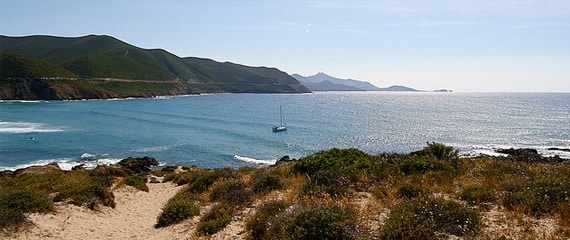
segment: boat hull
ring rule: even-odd
[[[286,131],[287,129],[287,127],[285,126],[274,126],[272,129],[273,133],[274,132]]]

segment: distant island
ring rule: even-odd
[[[311,91],[286,73],[275,68],[246,66],[229,62],[219,62],[209,59],[190,57],[182,58],[161,49],[144,49],[129,44],[110,36],[100,35],[92,35],[79,37],[35,36],[19,37],[0,36],[0,100],[54,100],[77,99],[96,99],[130,97],[151,97],[163,95],[176,95],[210,93],[307,93]]]
[[[406,91],[417,92],[422,90],[417,90],[413,88],[405,86],[395,85],[388,87],[384,88],[380,88],[366,81],[357,80],[349,79],[342,79],[330,76],[321,72],[315,75],[306,77],[298,74],[292,74],[291,76],[307,87],[312,91]],[[451,90],[441,89],[440,90],[436,90],[433,92],[451,92]]]

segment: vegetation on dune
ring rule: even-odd
[[[406,154],[389,154],[369,155],[357,149],[332,149],[316,153],[298,160],[261,168],[222,169],[205,169],[171,166],[156,170],[152,173],[163,182],[170,181],[183,187],[163,208],[155,227],[163,227],[184,222],[191,218],[196,222],[190,233],[197,237],[215,235],[236,221],[244,220],[248,238],[255,239],[435,239],[459,238],[492,239],[499,237],[510,238],[570,238],[570,209],[569,192],[570,168],[565,162],[558,164],[507,160],[488,156],[461,158],[453,148],[437,143],[429,143],[422,150]],[[1,206],[16,206],[12,208],[0,207],[0,218],[11,220],[1,228],[12,229],[16,221],[25,222],[24,212],[53,212],[53,199],[84,206],[113,205],[107,199],[112,199],[110,188],[117,179],[126,184],[137,186],[142,182],[141,177],[123,169],[106,167],[93,170],[68,172],[56,171],[39,174],[25,174],[15,177],[2,177],[0,200]],[[498,211],[506,217],[502,220],[522,224],[529,219],[536,221],[546,218],[555,219],[557,225],[549,233],[539,233],[534,224],[511,229],[502,236],[488,229],[493,223],[491,211]],[[24,202],[14,199],[29,199]]]
[[[115,203],[114,196],[111,189],[114,184],[121,183],[134,186],[140,189],[145,189],[146,185],[146,176],[135,176],[130,170],[122,168],[106,166],[102,166],[91,170],[86,170],[64,171],[57,169],[50,169],[35,173],[16,173],[13,175],[0,175],[0,229],[8,230],[13,229],[19,229],[26,221],[25,213],[47,213],[55,211],[54,202],[61,202],[86,207],[93,210],[100,206],[115,207]]]

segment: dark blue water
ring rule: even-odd
[[[548,147],[570,148],[570,93],[400,93],[378,92],[326,92],[322,93],[282,95],[260,94],[224,94],[146,99],[32,102],[0,102],[0,169],[11,169],[33,164],[42,164],[55,161],[66,168],[78,162],[98,164],[112,162],[130,156],[151,156],[166,164],[196,165],[202,167],[236,167],[250,165],[254,162],[269,163],[286,154],[296,158],[333,147],[343,148],[356,147],[373,154],[384,152],[407,152],[420,149],[428,142],[439,142],[454,146],[466,154],[491,153],[493,149],[507,147],[533,147],[545,154],[556,154],[567,157],[567,153],[559,151],[546,151]],[[279,122],[279,108],[281,104],[288,127],[286,132],[273,133],[270,128]]]

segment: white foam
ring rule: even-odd
[[[86,169],[93,169],[99,166],[105,166],[109,165],[116,164],[123,159],[118,159],[103,157],[101,156],[107,156],[107,154],[99,155],[95,155],[87,153],[81,154],[81,160],[77,161],[70,158],[51,159],[43,160],[38,160],[34,162],[25,164],[21,164],[13,167],[4,167],[0,166],[0,171],[8,170],[13,171],[33,166],[44,166],[53,163],[57,163],[62,170],[72,170],[73,167],[81,165]],[[97,159],[95,158],[100,157]]]
[[[97,155],[87,153],[83,153],[80,157],[82,159],[88,159],[93,158]]]
[[[141,153],[156,152],[165,151],[171,148],[171,146],[155,146],[157,147],[140,148],[142,149],[131,150],[128,152],[136,152]]]
[[[56,127],[50,126],[46,124],[41,123],[25,122],[14,122],[0,121],[0,133],[17,133],[52,132],[59,132],[64,131],[63,129]]]
[[[245,157],[236,155],[234,155],[234,159],[238,161],[246,162],[261,165],[271,165],[275,164],[277,160],[276,159],[268,160],[262,160],[249,157]]]

